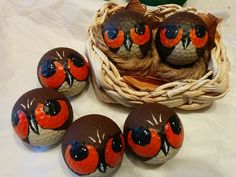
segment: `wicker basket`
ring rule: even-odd
[[[92,74],[92,82],[97,96],[106,103],[118,103],[130,107],[145,103],[152,103],[157,102],[173,108],[177,108],[185,110],[194,110],[209,106],[216,100],[222,98],[228,92],[229,86],[228,73],[230,66],[223,43],[222,42],[220,34],[220,28],[218,24],[217,28],[217,32],[219,36],[215,42],[215,46],[211,51],[211,55],[208,67],[208,71],[204,76],[197,80],[191,79],[187,79],[180,81],[169,82],[160,86],[153,91],[141,91],[129,86],[121,75],[116,67],[102,51],[98,46],[96,40],[96,32],[103,22],[113,13],[125,7],[112,3],[107,3],[97,12],[94,23],[90,27],[88,32],[89,36],[88,41],[88,56]],[[147,9],[145,15],[157,21],[161,21],[171,14],[181,11],[185,11],[197,13],[197,10],[189,7],[185,8],[177,5],[170,4],[168,5],[164,5],[158,6],[151,10]]]

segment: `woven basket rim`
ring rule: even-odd
[[[209,64],[211,68],[204,76],[197,80],[191,79],[186,79],[182,81],[169,82],[160,86],[154,91],[138,91],[128,85],[118,71],[116,67],[101,50],[97,47],[93,37],[91,28],[96,27],[97,18],[104,18],[108,12],[114,12],[125,7],[112,3],[107,3],[97,12],[94,23],[90,27],[88,32],[89,36],[87,50],[88,48],[88,57],[93,73],[94,84],[93,85],[100,94],[104,95],[101,98],[104,102],[117,103],[127,106],[133,106],[144,103],[157,102],[168,106],[186,110],[193,110],[202,108],[211,105],[216,100],[225,96],[229,89],[229,83],[228,74],[230,65],[221,36],[219,36],[219,40],[215,41],[216,45],[211,52],[211,60]],[[167,5],[161,5],[151,9],[152,10],[147,9],[146,15],[164,14],[163,16],[182,11],[186,11],[196,13],[201,11],[191,7],[183,7],[173,4],[169,4]],[[221,35],[220,25],[217,26],[217,32]],[[208,79],[211,74],[212,79]]]

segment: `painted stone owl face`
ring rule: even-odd
[[[34,146],[46,146],[54,144],[61,140],[64,134],[67,127],[72,123],[73,115],[72,108],[68,100],[60,93],[55,90],[47,88],[38,88],[30,91],[21,96],[15,104],[12,111],[12,116],[11,121],[16,134],[22,140]]]
[[[143,104],[130,113],[127,118],[124,127],[124,133],[126,144],[132,154],[139,158],[142,161],[149,164],[159,164],[163,163],[174,156],[182,146],[184,136],[184,132],[182,124],[179,118],[176,113],[169,108],[163,105],[159,104]]]
[[[76,51],[69,48],[57,48],[49,51],[43,56],[39,62],[38,67],[38,78],[40,83],[43,87],[52,88],[57,90],[67,96],[70,97],[82,92],[88,83],[88,74],[89,76],[88,66],[84,58]]]
[[[152,32],[145,18],[140,14],[139,13],[128,10],[122,10],[118,12],[117,12],[108,19],[103,26],[102,30],[105,43],[113,53],[115,53],[123,58],[136,57],[140,59],[144,58],[150,50],[151,49],[152,37]]]
[[[208,44],[208,30],[205,24],[201,18],[196,15],[192,13],[186,12],[179,12],[167,18],[158,26],[158,30],[156,34],[156,38],[155,43],[159,54],[162,60],[174,66],[186,66],[195,62],[201,57],[203,56]]]
[[[64,159],[68,167],[76,174],[82,176],[97,177],[101,177],[109,175],[116,169],[120,166],[123,156],[125,145],[123,135],[119,127],[110,119],[104,116],[100,115],[87,115],[77,120],[71,125],[67,131],[63,140],[62,147],[62,151]]]

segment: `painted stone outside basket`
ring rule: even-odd
[[[230,64],[226,54],[225,48],[221,38],[220,25],[217,24],[216,28],[214,48],[211,48],[207,71],[203,76],[198,79],[184,79],[161,83],[154,89],[138,89],[130,85],[126,78],[119,71],[114,63],[110,61],[108,56],[102,51],[106,50],[102,40],[103,40],[101,33],[101,26],[111,15],[120,10],[126,7],[112,3],[107,3],[97,12],[94,23],[90,27],[88,33],[88,56],[92,74],[92,83],[97,96],[103,101],[107,103],[117,103],[129,107],[137,106],[137,105],[145,103],[153,103],[157,102],[172,108],[176,108],[184,110],[194,110],[203,108],[209,106],[216,100],[225,96],[229,89],[229,84],[228,73],[230,68]],[[183,7],[172,4],[161,5],[151,9],[147,9],[146,6],[142,6],[146,9],[145,16],[157,22],[161,22],[167,17],[177,12],[190,12],[196,14],[200,12],[193,8],[189,7]],[[153,41],[152,48],[152,56],[158,58],[159,56],[155,48],[155,45]]]

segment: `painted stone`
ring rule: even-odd
[[[103,36],[104,40],[106,44],[113,53],[115,53],[121,57],[127,59],[131,57],[135,57],[141,59],[145,57],[151,49],[152,37],[152,32],[147,20],[144,17],[144,16],[136,12],[129,10],[122,10],[117,12],[110,17],[105,23],[102,28]]]
[[[15,104],[12,111],[11,121],[15,132],[20,139],[28,143],[33,146],[48,146],[56,143],[60,141],[64,134],[66,129],[72,122],[73,116],[73,112],[70,103],[66,97],[60,93],[55,90],[47,88],[39,88],[30,91],[21,96]]]
[[[149,164],[160,164],[165,162],[174,156],[178,152],[181,147],[183,143],[184,135],[184,130],[181,121],[176,113],[171,109],[163,105],[155,103],[148,103],[140,106],[133,110],[128,116],[125,122],[124,129],[124,134],[127,147],[133,156],[137,158],[143,162]]]
[[[158,29],[156,36],[155,42],[157,50],[162,60],[169,64],[173,66],[187,66],[199,60],[200,57],[203,57],[204,53],[207,48],[208,40],[208,30],[205,24],[202,19],[195,14],[188,12],[180,12],[166,18],[163,22],[159,24]]]
[[[62,145],[62,153],[65,161],[70,170],[71,170],[76,174],[81,176],[96,177],[101,177],[108,176],[116,170],[121,164],[125,148],[124,138],[122,133],[120,129],[115,122],[105,116],[93,114],[94,115],[87,115],[76,120],[68,129],[64,137]]]
[[[42,87],[52,88],[57,90],[65,95],[69,97],[76,95],[82,92],[85,88],[88,83],[88,78],[89,74],[88,67],[87,63],[81,54],[72,49],[68,48],[56,48],[49,51],[43,56],[39,62],[37,72],[39,81]]]

